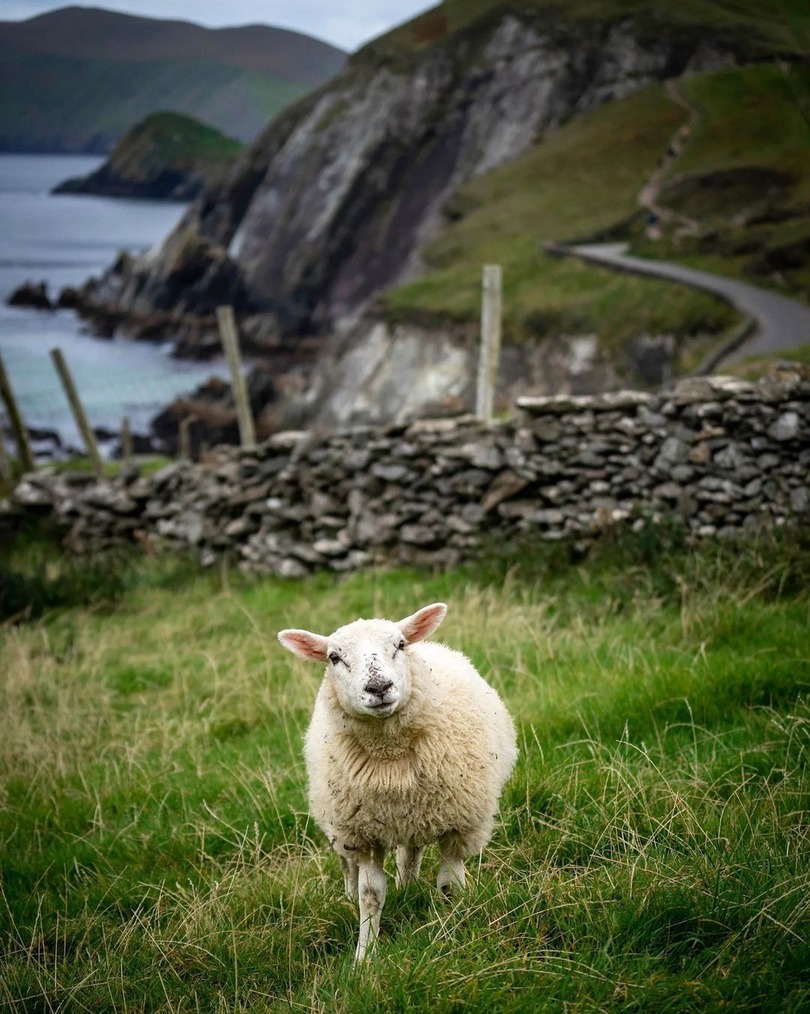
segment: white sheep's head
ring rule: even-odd
[[[304,659],[328,663],[327,673],[332,680],[341,707],[349,714],[359,717],[386,718],[405,705],[410,697],[410,679],[407,646],[430,636],[444,619],[447,608],[444,603],[434,603],[397,622],[377,619],[366,620],[360,619],[339,628],[328,637],[299,629],[282,630],[277,637],[285,648]]]

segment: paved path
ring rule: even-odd
[[[712,369],[721,363],[727,365],[749,356],[774,354],[810,341],[810,307],[778,293],[748,283],[668,262],[642,259],[625,254],[628,245],[612,243],[550,247],[552,252],[570,255],[614,269],[669,279],[692,287],[710,292],[724,299],[753,321],[754,325],[742,340],[727,348],[726,352],[712,361]]]

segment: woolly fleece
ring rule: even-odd
[[[466,656],[439,643],[423,642],[406,647],[412,689],[405,705],[385,719],[355,717],[342,710],[327,666],[306,736],[304,751],[309,778],[310,812],[336,851],[354,861],[376,849],[410,845],[423,846],[451,836],[456,854],[462,858],[480,851],[489,841],[497,814],[499,794],[517,758],[516,736],[512,720],[497,692],[484,681]],[[377,621],[357,621],[358,625]]]

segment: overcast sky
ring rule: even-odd
[[[331,0],[236,0],[105,0],[94,3],[73,4],[65,0],[0,0],[0,20],[23,20],[52,9],[73,5],[98,7],[151,17],[187,20],[211,27],[219,27],[256,23],[293,29],[319,38],[352,52],[365,42],[436,4],[438,0],[347,0],[335,3]]]

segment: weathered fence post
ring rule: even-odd
[[[9,455],[3,434],[2,428],[0,428],[0,478],[7,482],[11,481],[13,477],[13,472]]]
[[[131,462],[133,455],[133,445],[129,419],[127,416],[123,416],[121,424],[121,452],[122,460],[126,465]]]
[[[231,374],[232,388],[237,410],[241,447],[252,447],[256,443],[254,423],[248,398],[244,377],[242,372],[238,336],[232,306],[219,306],[217,310],[217,317],[220,334]]]
[[[70,406],[75,421],[83,439],[95,473],[101,476],[103,469],[103,465],[95,438],[86,416],[71,374],[60,348],[52,348],[50,353]]]
[[[27,430],[25,426],[3,362],[0,356],[0,396],[5,403],[17,447],[17,454],[24,471],[32,471],[35,467],[35,461]]]
[[[183,460],[191,460],[191,449],[190,430],[191,426],[197,419],[197,415],[190,415],[180,420],[178,428],[179,446],[179,457]]]
[[[502,290],[502,270],[500,265],[485,265],[483,269],[481,322],[481,339],[476,404],[476,415],[485,422],[491,422],[493,418],[494,396],[498,378],[501,340]]]

